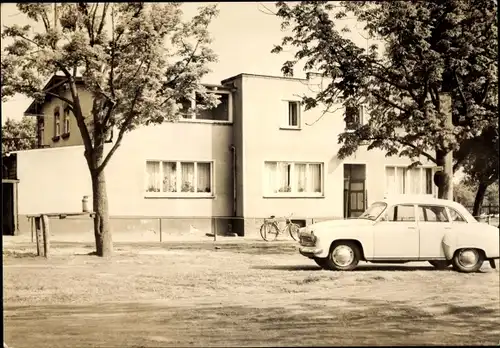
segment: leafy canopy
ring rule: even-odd
[[[17,121],[9,117],[2,126],[2,155],[12,151],[16,151],[27,150],[36,148],[37,143],[36,124],[36,119],[32,117],[28,117],[24,116],[21,120]]]
[[[296,48],[295,58],[284,63],[282,70],[285,75],[293,75],[293,68],[300,62],[304,63],[304,70],[318,71],[331,82],[315,96],[303,98],[307,109],[322,105],[330,106],[339,102],[348,106],[366,104],[369,114],[369,121],[354,131],[340,134],[339,141],[342,145],[338,156],[344,158],[352,154],[363,143],[368,142],[368,149],[381,148],[389,155],[407,156],[414,159],[422,155],[436,163],[436,156],[458,150],[464,140],[480,136],[484,129],[497,125],[498,81],[497,3],[493,1],[459,0],[447,0],[439,2],[421,1],[342,2],[333,4],[325,1],[304,1],[295,5],[285,2],[277,2],[277,14],[282,20],[282,28],[291,29],[292,34],[283,38],[281,45],[274,46],[273,52],[278,53],[285,49]],[[358,46],[342,34],[350,28],[341,28],[343,20],[352,15],[361,23],[371,39],[381,43],[382,48],[375,44],[366,49]],[[452,107],[453,117],[452,124],[446,123],[446,106],[440,96],[445,92],[449,93],[453,101]]]
[[[15,93],[21,93],[40,100],[48,96],[62,100],[68,105],[76,118],[85,147],[89,169],[102,170],[120,143],[124,134],[140,125],[174,120],[181,106],[179,101],[197,92],[210,105],[217,104],[216,98],[204,89],[199,80],[209,71],[207,65],[217,59],[210,47],[211,39],[207,28],[212,18],[218,14],[216,7],[211,5],[199,8],[198,14],[188,21],[184,20],[180,3],[57,3],[57,23],[52,20],[55,5],[47,3],[23,3],[16,6],[33,21],[43,24],[44,29],[34,33],[30,25],[3,27],[2,37],[13,40],[2,53],[2,96],[9,96]],[[82,79],[86,88],[94,95],[92,109],[89,116],[82,108],[76,82],[78,78]],[[118,135],[112,149],[104,160],[101,155],[103,144],[114,128],[118,129]],[[44,91],[43,84],[53,74],[62,74],[64,80]],[[71,98],[64,97],[63,84],[70,89]]]

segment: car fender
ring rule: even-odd
[[[323,251],[320,257],[327,257],[329,253],[331,244],[338,240],[351,240],[359,242],[361,244],[365,258],[369,258],[373,256],[373,232],[366,227],[362,227],[354,231],[351,229],[337,229],[334,231],[318,233],[317,236],[319,240],[319,244],[318,245]]]
[[[452,259],[454,254],[457,249],[468,248],[475,248],[483,250],[486,254],[486,258],[498,258],[500,253],[500,248],[499,244],[500,234],[498,233],[498,229],[494,228],[490,229],[489,226],[482,226],[479,228],[470,228],[466,230],[451,231],[445,234],[442,242],[445,255],[448,260]]]

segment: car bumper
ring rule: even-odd
[[[321,248],[313,247],[300,247],[299,250],[300,254],[302,255],[310,258],[317,257],[323,253],[323,251]]]

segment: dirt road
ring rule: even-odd
[[[284,346],[338,345],[499,344],[500,340],[500,272],[485,265],[481,274],[460,274],[450,270],[438,271],[424,263],[393,266],[363,265],[355,272],[335,272],[323,271],[297,253],[293,244],[255,242],[242,244],[220,243],[215,250],[213,243],[168,243],[161,245],[117,245],[117,255],[110,260],[87,256],[91,246],[54,245],[54,258],[46,260],[25,256],[32,249],[16,246],[17,254],[4,248],[4,338],[9,347],[135,347],[196,346]]]

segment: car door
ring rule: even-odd
[[[389,260],[406,259],[404,260],[413,259],[417,260],[419,256],[419,231],[415,216],[416,210],[416,206],[412,204],[402,204],[389,207],[381,218],[374,226],[374,259],[384,259]]]
[[[417,206],[418,225],[420,233],[420,252],[419,258],[422,259],[445,258],[444,250],[442,244],[443,237],[451,228],[449,217],[444,206],[432,205],[426,205],[422,204]]]

